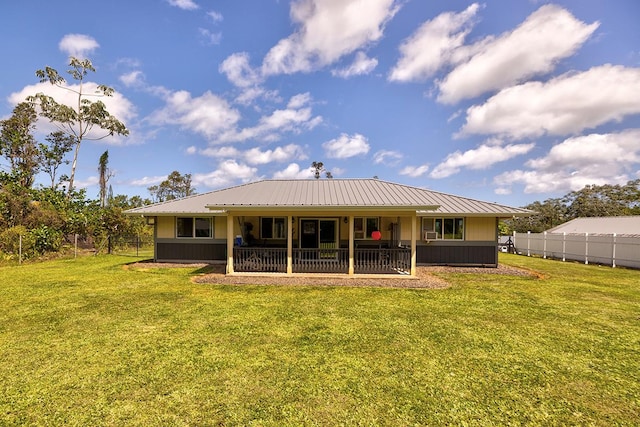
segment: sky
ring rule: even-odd
[[[0,73],[0,118],[8,118],[16,104],[37,93],[46,93],[63,102],[72,101],[67,92],[39,81],[34,72],[49,65],[67,77],[69,86],[77,83],[66,73],[70,56],[90,59],[97,71],[88,75],[84,88],[90,91],[98,83],[114,88],[114,96],[102,99],[109,111],[126,125],[131,134],[84,142],[80,148],[75,185],[98,197],[98,159],[108,149],[113,193],[150,197],[147,187],[161,183],[172,171],[190,175],[198,194],[261,179],[311,179],[311,162],[322,162],[335,178],[378,178],[384,180],[514,206],[561,196],[589,185],[624,184],[640,176],[640,2],[636,0],[565,0],[550,2],[531,0],[472,1],[396,0],[223,0],[49,1],[22,0],[0,4],[0,37],[4,60]],[[52,126],[41,120],[36,137],[42,142]],[[48,179],[41,174],[38,181],[45,185]]]

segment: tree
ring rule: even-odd
[[[173,171],[166,180],[155,186],[148,187],[148,191],[151,193],[152,199],[156,202],[161,202],[185,197],[196,194],[196,190],[191,185],[191,174],[182,175],[177,171]]]
[[[571,192],[564,197],[564,203],[567,205],[568,213],[571,218],[586,217],[618,216],[630,214],[628,207],[629,201],[625,199],[623,186],[615,185],[604,185],[602,186],[588,185],[580,190]]]
[[[314,161],[311,165],[312,171],[313,169],[315,179],[320,179],[321,175],[324,171],[326,178],[330,179],[334,177],[333,176],[331,172],[326,170],[324,166],[323,162],[318,162]]]
[[[107,203],[107,183],[109,179],[112,175],[110,170],[108,168],[108,149],[100,156],[99,161],[99,165],[98,170],[99,174],[99,178],[100,194],[99,192],[100,205],[103,209]]]
[[[0,154],[9,161],[10,170],[10,174],[15,177],[18,185],[27,189],[32,187],[36,175],[40,168],[42,156],[41,152],[32,133],[34,129],[37,116],[36,112],[32,105],[23,101],[14,108],[12,116],[8,119],[0,121]]]
[[[568,221],[567,209],[562,199],[552,198],[542,202],[536,201],[524,207],[537,213],[529,217],[517,218],[504,222],[513,230],[519,232],[525,232],[530,231],[535,233],[544,231]]]
[[[73,149],[74,143],[74,138],[60,131],[55,131],[45,138],[48,144],[39,144],[40,149],[42,156],[41,170],[49,175],[51,182],[51,188],[55,189],[57,185],[56,183],[56,179],[58,168],[63,164],[68,164],[70,160],[65,160],[65,156]]]
[[[88,59],[82,60],[72,57],[69,64],[71,68],[68,73],[78,82],[77,86],[68,85],[65,79],[53,68],[47,67],[43,70],[37,70],[36,75],[40,78],[40,82],[49,82],[53,85],[77,95],[77,104],[74,108],[58,102],[52,97],[41,93],[28,97],[28,101],[38,104],[40,108],[40,114],[58,127],[58,130],[73,138],[75,147],[69,180],[68,197],[73,190],[79,150],[83,140],[100,140],[116,134],[126,136],[129,132],[123,123],[108,112],[104,103],[100,100],[92,101],[86,98],[91,97],[113,96],[114,89],[105,85],[98,85],[96,94],[88,94],[83,86],[86,77],[89,71],[95,72],[95,68]],[[89,133],[95,128],[103,130],[97,133]]]

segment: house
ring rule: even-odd
[[[635,235],[640,235],[640,216],[613,216],[611,217],[592,217],[576,218],[548,230],[547,233],[558,234],[583,234],[587,233],[592,235],[597,234]]]
[[[264,180],[129,210],[127,215],[142,215],[154,228],[155,246],[154,259],[159,262],[193,262],[226,263],[226,273],[267,272],[289,274],[301,273],[384,274],[415,274],[416,265],[467,265],[496,267],[498,263],[497,227],[499,218],[531,215],[531,211],[374,179],[313,179],[309,180]]]

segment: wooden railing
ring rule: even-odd
[[[355,248],[354,253],[354,273],[381,274],[394,273],[406,274],[410,272],[410,265],[411,253],[409,248]],[[309,249],[293,248],[292,253],[292,272],[297,273],[348,273],[349,263],[348,248]],[[287,272],[287,248],[234,247],[234,271],[241,272]]]
[[[318,249],[307,249],[295,248],[293,251],[293,272],[334,273],[348,273],[349,262],[348,255],[348,249],[342,248]]]
[[[354,273],[360,273],[377,274],[394,273],[409,274],[411,267],[411,250],[408,248],[356,248],[354,255]]]
[[[286,273],[287,269],[287,248],[243,247],[234,247],[234,270],[238,272],[282,272]]]

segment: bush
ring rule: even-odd
[[[21,246],[22,255],[25,259],[31,257],[36,254],[35,246],[36,248],[35,236],[31,233],[23,226],[14,226],[0,233],[0,252],[9,255],[19,255]],[[20,236],[22,236],[22,240],[21,242]]]
[[[61,246],[63,236],[62,232],[58,230],[44,225],[42,225],[29,232],[34,241],[34,249],[37,253],[42,254],[49,252],[55,252],[59,250]]]

